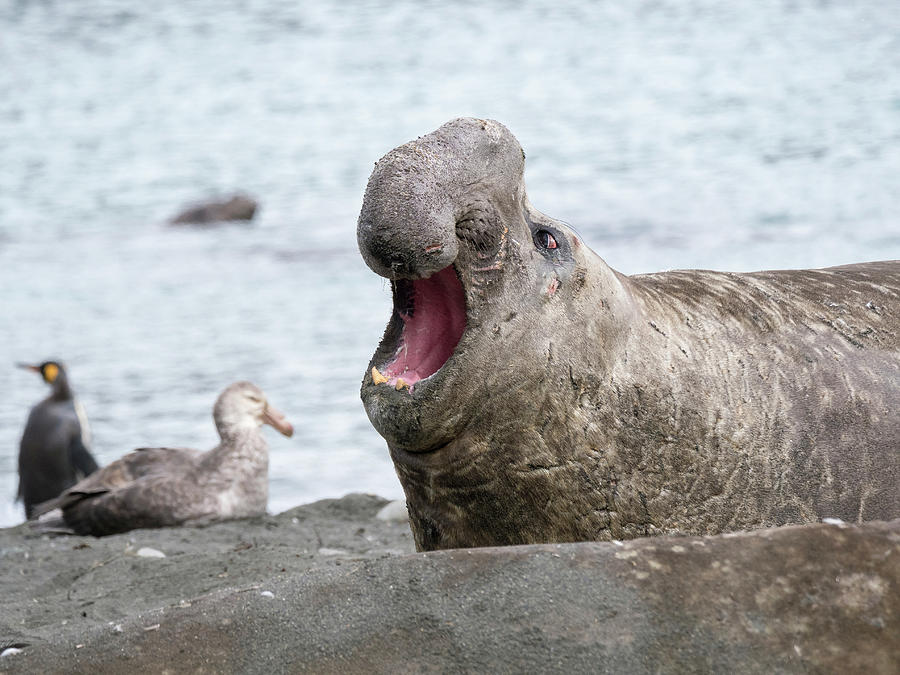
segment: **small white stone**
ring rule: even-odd
[[[273,592],[269,591],[260,591],[260,596],[268,598],[274,598],[275,596]]]
[[[139,557],[152,558],[164,558],[167,556],[163,552],[156,549],[151,548],[147,547],[143,547],[138,549],[135,555]]]
[[[318,555],[329,556],[348,555],[348,551],[341,549],[337,549],[331,548],[323,547],[318,549]]]
[[[629,550],[614,553],[617,559],[622,559],[624,560],[638,557],[638,552],[633,549]]]
[[[376,513],[376,519],[388,522],[392,522],[407,523],[409,517],[407,507],[405,500],[395,500],[387,503]]]
[[[23,653],[23,650],[15,647],[9,647],[0,652],[0,658],[4,657],[11,656]]]
[[[826,524],[839,526],[846,524],[842,519],[833,517],[827,517],[822,519],[822,522]]]

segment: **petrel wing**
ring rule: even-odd
[[[176,472],[184,472],[189,469],[199,452],[188,448],[139,448],[133,452],[95,471],[57,497],[33,506],[29,519],[34,519],[56,508],[64,508],[86,498],[114,491],[132,484],[134,481],[172,466]],[[84,467],[89,466],[82,454],[79,460]],[[72,444],[83,446],[76,435]],[[80,455],[80,450],[75,449],[76,455]]]
[[[134,529],[173,526],[184,522],[186,513],[182,507],[190,498],[190,485],[182,485],[170,476],[161,475],[145,477],[126,487],[113,490],[69,491],[67,502],[62,505],[64,520],[77,534],[99,536],[109,535]]]

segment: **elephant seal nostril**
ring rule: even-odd
[[[497,122],[460,119],[446,124],[434,133],[397,148],[377,162],[366,189],[357,229],[359,247],[365,261],[374,272],[387,278],[423,279],[454,263],[459,251],[456,223],[472,208],[469,194],[475,186],[490,186],[499,182],[505,190],[514,191],[521,181],[524,164],[519,144],[508,130]]]

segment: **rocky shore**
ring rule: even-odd
[[[25,525],[0,531],[0,653],[0,672],[242,672],[519,672],[530,670],[577,672],[900,672],[900,521],[854,525],[835,523],[781,528],[713,537],[666,537],[619,542],[506,547],[415,553],[407,523],[377,517],[387,502],[375,496],[356,494],[299,507],[278,515],[205,527],[139,531],[103,538],[36,535]]]

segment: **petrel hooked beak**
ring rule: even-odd
[[[263,421],[270,425],[286,437],[291,437],[293,434],[293,426],[289,423],[281,412],[267,405],[263,415]]]

